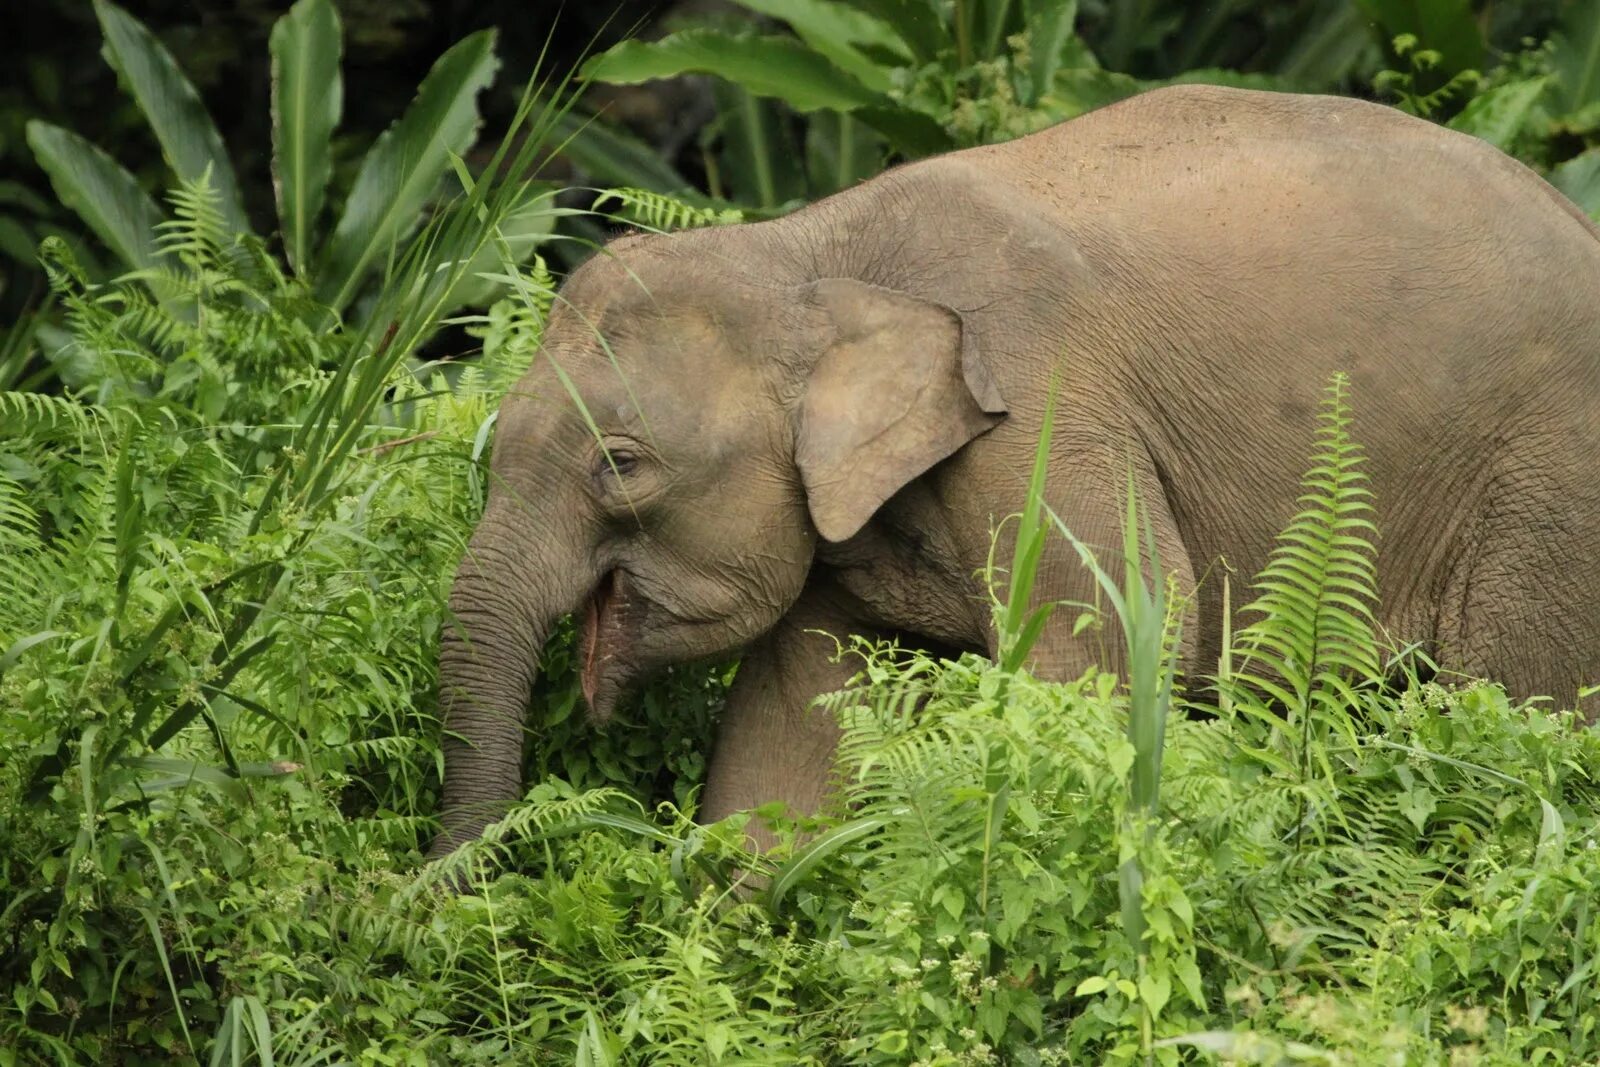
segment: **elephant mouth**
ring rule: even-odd
[[[580,686],[592,718],[602,724],[609,721],[626,682],[626,665],[620,660],[619,651],[624,646],[627,613],[630,602],[623,573],[613,569],[603,576],[586,603],[580,639]]]

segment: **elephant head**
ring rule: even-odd
[[[443,831],[432,849],[437,856],[475,835],[518,797],[525,707],[543,642],[563,614],[579,613],[581,687],[594,721],[605,722],[628,686],[658,667],[732,652],[772,627],[796,601],[807,581],[818,539],[848,539],[896,491],[995,422],[1003,408],[954,310],[885,288],[785,269],[782,255],[763,255],[758,231],[768,224],[617,240],[573,274],[558,296],[537,361],[499,409],[488,506],[457,572],[441,646],[440,691],[446,726]]]

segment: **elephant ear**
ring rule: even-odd
[[[810,286],[809,300],[831,319],[835,335],[815,363],[800,406],[796,458],[814,525],[825,539],[836,542],[852,537],[894,493],[976,437],[994,426],[1006,412],[1005,403],[957,313],[950,308],[889,289],[848,279],[824,279]]]

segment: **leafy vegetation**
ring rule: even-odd
[[[768,858],[744,852],[741,816],[709,828],[691,822],[711,726],[733,667],[678,671],[649,688],[605,734],[583,723],[567,632],[552,641],[533,703],[527,798],[480,843],[423,872],[439,791],[433,664],[449,575],[481,506],[494,406],[535,355],[557,280],[537,249],[529,211],[561,216],[536,174],[555,145],[618,161],[588,229],[726,224],[848,183],[916,150],[907,129],[961,144],[1010,135],[1082,103],[1061,85],[1122,92],[1208,64],[1319,88],[1375,76],[1382,44],[1395,102],[1517,151],[1592,212],[1600,211],[1600,20],[1578,3],[1531,22],[1505,7],[1462,30],[1467,3],[1360,3],[1378,35],[1350,34],[1352,4],[1132,3],[942,5],[938,24],[908,17],[921,2],[746,3],[772,19],[767,47],[801,69],[842,60],[875,99],[805,112],[802,153],[774,149],[796,130],[780,63],[720,88],[715,133],[727,185],[690,198],[663,195],[663,174],[630,181],[638,145],[598,125],[578,134],[564,85],[521,106],[493,159],[458,168],[493,61],[486,36],[458,43],[343,188],[327,141],[338,119],[338,79],[340,23],[327,0],[300,0],[273,30],[278,234],[253,236],[243,183],[170,53],[119,8],[96,4],[110,59],[142,108],[177,180],[161,207],[132,174],[60,126],[35,125],[34,148],[104,251],[52,223],[20,227],[49,277],[50,303],[0,346],[0,1064],[893,1063],[1579,1063],[1598,1059],[1600,734],[1538,704],[1516,707],[1490,682],[1445,687],[1376,646],[1372,533],[1384,514],[1361,477],[1359,404],[1341,377],[1329,383],[1298,504],[1212,679],[1174,679],[1181,592],[1166,584],[1131,490],[1121,567],[1092,566],[1130,649],[1126,680],[1097,672],[1062,686],[1029,677],[1028,652],[1056,605],[1035,601],[1032,573],[1046,539],[1072,534],[1045,505],[1045,464],[1037,462],[1010,573],[992,575],[1001,659],[942,661],[863,644],[858,685],[826,702],[845,730],[839,774],[848,817],[797,821],[769,810],[787,844]],[[419,363],[412,355],[445,324],[482,342],[477,360]],[[1554,28],[1550,43],[1505,51],[1484,28]],[[1062,34],[1048,80],[1033,45],[1047,24]],[[715,55],[728,26],[687,38]],[[596,63],[646,62],[642,45]],[[475,891],[442,892],[454,872]]]
[[[383,276],[427,208],[445,191],[452,164],[473,144],[479,125],[476,95],[492,81],[497,66],[491,30],[463,39],[437,60],[405,113],[382,134],[360,162],[330,233],[320,229],[333,169],[331,141],[342,111],[341,24],[331,0],[300,0],[274,24],[271,36],[272,169],[282,257],[315,301],[316,315],[347,314],[372,280]],[[108,0],[96,0],[95,8],[105,39],[105,54],[148,125],[177,181],[191,185],[204,181],[211,191],[210,208],[225,235],[252,233],[234,167],[197,94],[168,50],[138,21]],[[27,140],[61,201],[75,211],[123,270],[139,272],[154,297],[161,299],[175,255],[155,239],[167,221],[130,172],[73,132],[36,119],[27,125]],[[523,200],[501,225],[502,244],[518,262],[526,259],[554,221],[549,186],[527,184]],[[466,271],[446,310],[490,297],[481,274],[497,260],[493,252]]]

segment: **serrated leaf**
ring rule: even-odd
[[[735,35],[707,29],[691,29],[672,34],[657,41],[626,40],[587,62],[582,69],[583,78],[617,84],[632,84],[690,73],[709,74],[727,79],[757,95],[781,98],[797,111],[808,112],[823,109],[847,111],[887,101],[815,51],[788,37]]]
[[[160,211],[130,173],[99,148],[70,131],[36,120],[28,122],[25,135],[37,161],[48,176],[60,202],[75,211],[95,235],[130,268],[144,270],[155,267],[159,260],[154,228],[164,219]]]
[[[904,41],[883,21],[870,14],[834,0],[735,0],[742,6],[757,13],[784,20],[803,42],[871,90],[881,93],[889,91],[892,84],[891,70],[861,52],[862,46],[900,57],[904,66],[913,60]]]
[[[451,155],[462,156],[475,138],[481,119],[475,97],[491,83],[498,64],[494,54],[494,30],[484,30],[464,38],[440,57],[426,75],[406,113],[381,135],[364,159],[335,230],[324,249],[316,277],[316,296],[335,310],[342,310],[354,297],[363,279],[414,226],[450,164]]]
[[[161,147],[167,163],[182,181],[195,182],[210,169],[210,180],[225,218],[237,234],[249,231],[236,178],[224,144],[194,88],[170,54],[141,22],[107,0],[95,0],[94,7],[105,38],[104,56],[134,98]]]
[[[313,254],[313,227],[322,208],[330,170],[330,139],[342,112],[342,83],[340,71],[341,31],[338,16],[330,0],[300,0],[273,27],[270,38],[274,184],[285,253],[297,275],[305,276]]]

